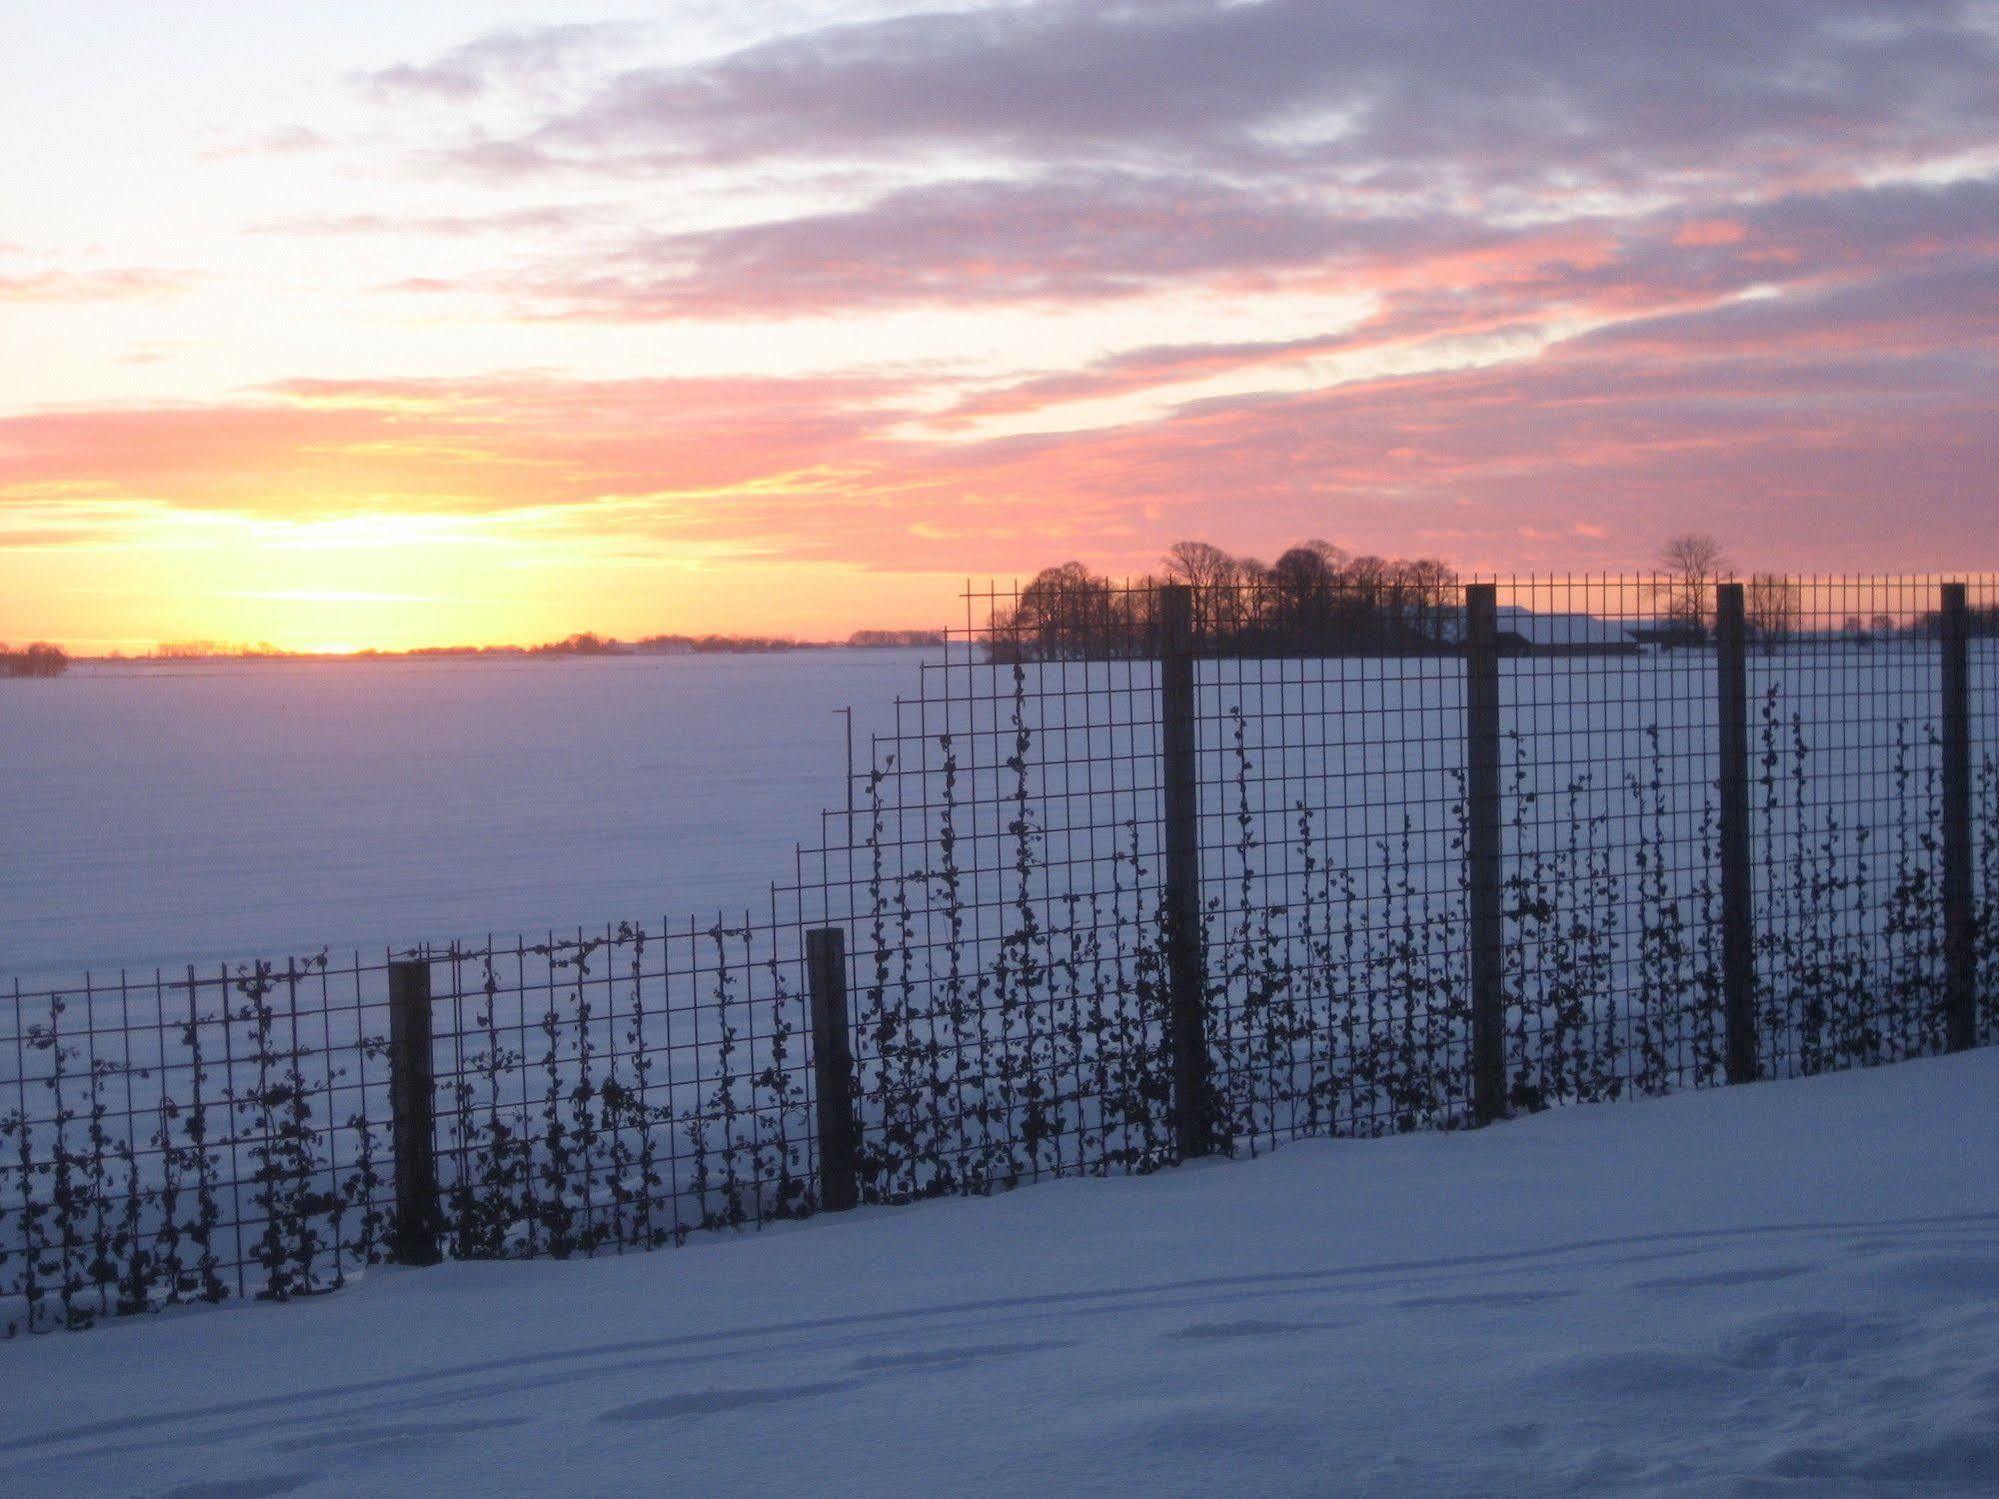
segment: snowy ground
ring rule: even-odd
[[[1999,1051],[1858,1073],[1557,1112],[1475,1134],[1293,1144],[1264,1159],[852,1215],[630,1259],[378,1270],[356,1289],[312,1303],[196,1312],[0,1346],[0,1491],[12,1495],[559,1495],[715,1493],[1846,1494],[1993,1493],[1999,1477]]]
[[[0,763],[34,793],[0,800],[0,980],[28,990],[216,963],[479,939],[767,912],[771,884],[794,878],[796,846],[817,844],[821,810],[845,806],[848,708],[858,769],[869,769],[869,732],[904,727],[894,751],[934,773],[888,789],[929,828],[941,793],[930,735],[948,723],[985,768],[958,791],[987,798],[991,839],[1011,821],[992,801],[1010,791],[1009,675],[965,666],[925,681],[922,650],[823,650],[782,655],[167,665],[87,663],[56,682],[10,683],[0,710]],[[1202,667],[1203,760],[1212,895],[1230,899],[1239,789],[1227,708],[1244,704],[1265,878],[1280,881],[1295,862],[1296,805],[1309,804],[1324,857],[1360,868],[1414,815],[1416,864],[1443,854],[1457,792],[1459,668],[1441,658],[1220,664]],[[1624,778],[1654,771],[1645,726],[1659,723],[1685,850],[1708,782],[1712,688],[1704,656],[1523,660],[1506,664],[1507,724],[1522,731],[1544,801],[1531,829],[1556,838],[1569,777],[1591,776],[1581,815],[1607,817],[1620,848],[1635,838]],[[1890,879],[1894,812],[1926,797],[1936,653],[1921,645],[1752,659],[1752,700],[1777,683],[1813,745],[1812,807],[1799,826],[1815,847],[1827,812],[1838,812],[1850,864],[1863,831],[1872,839],[1874,882]],[[1040,668],[1028,709],[1040,736],[1030,754],[1050,860],[1069,853],[1061,829],[1119,839],[1127,817],[1150,824],[1153,803],[1105,794],[1121,778],[1151,787],[1150,740],[1138,766],[1111,753],[1145,712],[1145,667]],[[1972,655],[1975,757],[1991,753],[1999,650],[1983,641]],[[1889,736],[1908,720],[1914,795],[1891,795]],[[1758,821],[1759,848],[1771,871],[1786,868],[1789,846]],[[1097,759],[1079,797],[1069,760],[1083,752]],[[1456,887],[1443,861],[1427,876]],[[1095,705],[1072,689],[1094,680]]]
[[[369,950],[492,932],[538,931],[766,907],[770,882],[792,872],[794,844],[816,833],[818,812],[844,798],[846,726],[836,710],[851,706],[857,745],[919,678],[920,650],[829,650],[780,655],[171,665],[84,664],[55,682],[11,683],[0,705],[0,765],[35,794],[0,799],[0,983],[70,984],[82,975],[316,951]]]

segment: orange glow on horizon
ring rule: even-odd
[[[223,652],[267,647],[287,654],[330,655],[442,648],[532,646],[587,632],[629,640],[657,634],[736,634],[837,640],[859,627],[933,627],[955,616],[962,580],[920,572],[873,576],[853,565],[758,559],[700,542],[645,544],[592,536],[583,517],[354,514],[308,521],[161,512],[135,526],[113,521],[97,536],[57,548],[0,547],[0,639],[49,639],[77,655],[138,654],[186,642],[210,642]],[[35,596],[31,584],[54,550],[90,584]]]

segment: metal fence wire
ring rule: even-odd
[[[327,1292],[382,1259],[586,1255],[658,1246],[852,1203],[1004,1189],[1045,1175],[1147,1171],[1205,1152],[1254,1153],[1291,1137],[1473,1126],[1513,1112],[1880,1063],[1993,1041],[1999,1015],[1999,582],[1901,578],[1510,578],[1473,584],[1405,572],[1390,582],[1330,576],[1188,589],[1070,579],[968,595],[965,628],[954,631],[765,911],[335,958],[327,953],[12,992],[1,1000],[0,1319],[17,1332],[180,1304]]]

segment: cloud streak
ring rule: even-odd
[[[196,278],[188,272],[139,267],[10,270],[0,266],[0,305],[10,304],[125,301],[173,296],[189,288]]]
[[[1283,163],[1295,169],[1355,167],[1374,176],[1421,167],[1548,191],[1586,180],[1619,187],[1664,170],[1747,179],[1793,175],[1798,154],[1816,154],[1832,130],[1846,150],[1895,157],[1986,137],[1999,40],[1962,5],[1923,0],[1888,7],[1851,0],[1769,0],[1752,6],[1701,0],[1670,6],[1507,0],[1475,7],[1425,0],[1390,7],[1319,0],[1119,5],[1053,0],[1023,7],[902,17],[786,38],[696,66],[630,69],[609,78],[587,102],[549,117],[518,143],[548,157],[643,163],[970,150],[1072,164],[1151,158],[1236,166]]]
[[[908,436],[915,380],[579,381],[532,375],[472,381],[294,381],[233,406],[44,414],[0,422],[0,497],[66,483],[98,498],[285,519],[382,512],[530,517],[547,540],[589,538],[666,556],[674,547],[743,548],[796,561],[847,561],[887,570],[1029,570],[1060,550],[1139,567],[1176,535],[1202,534],[1250,551],[1321,533],[1363,550],[1437,552],[1469,565],[1638,564],[1661,534],[1693,526],[1740,536],[1746,561],[1794,567],[1912,566],[1932,559],[1909,519],[1920,514],[1975,549],[1992,496],[1965,477],[1999,471],[1999,437],[1988,394],[1999,380],[1999,304],[1972,271],[1912,270],[1904,282],[1729,304],[1605,328],[1555,345],[1539,358],[1431,374],[1357,380],[1330,389],[1198,401],[1148,423],[996,439]],[[1099,372],[1107,378],[1313,353],[1311,340],[1297,346],[1167,347],[1131,355]]]
[[[382,98],[452,105],[474,101],[503,86],[554,82],[592,55],[635,37],[639,29],[627,23],[558,23],[493,32],[464,44],[427,63],[395,65],[363,73],[357,81],[366,90]]]

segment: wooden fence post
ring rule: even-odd
[[[818,1135],[819,1195],[821,1211],[847,1211],[858,1203],[857,1158],[858,1145],[853,1093],[853,1072],[847,992],[844,930],[837,927],[814,928],[806,932],[806,967],[814,1045],[814,1070]]]
[[[1717,584],[1716,671],[1719,744],[1719,845],[1723,934],[1722,975],[1728,1082],[1752,1082],[1759,1076],[1755,952],[1755,896],[1750,833],[1751,787],[1746,615],[1743,584],[1732,582]]]
[[[1942,765],[1942,882],[1948,1047],[1954,1051],[1968,1049],[1977,1043],[1969,691],[1967,586],[1960,582],[1942,584],[1940,613]]]
[[[1504,1066],[1504,951],[1500,696],[1496,584],[1470,584],[1465,588],[1465,749],[1467,805],[1466,843],[1472,1021],[1473,1121],[1483,1127],[1506,1113]]]
[[[431,1011],[431,968],[427,959],[393,960],[388,965],[389,1001],[389,1049],[396,1208],[392,1248],[397,1261],[408,1265],[430,1265],[439,1262],[439,1198],[434,1147],[433,1120],[434,1105]]]
[[[1164,855],[1165,940],[1174,1085],[1173,1108],[1178,1155],[1182,1161],[1207,1155],[1213,1146],[1205,992],[1205,955],[1201,922],[1197,732],[1192,599],[1190,587],[1166,584],[1160,587],[1160,705]]]

